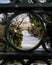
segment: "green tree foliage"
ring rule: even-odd
[[[46,31],[46,35],[49,40],[46,40],[49,47],[52,48],[52,16],[47,14],[46,13],[45,17],[48,21],[48,24],[46,26],[47,30]]]
[[[40,37],[42,33],[42,26],[40,21],[37,17],[33,17],[32,19],[31,17],[31,29],[28,29],[30,33],[37,37]]]
[[[46,14],[46,15],[43,16],[50,22],[52,22],[52,16]]]
[[[21,32],[20,28],[17,28],[17,29],[14,27],[10,27],[9,32],[9,33],[8,37],[11,42],[12,43],[18,47],[21,47],[22,36],[23,36]]]

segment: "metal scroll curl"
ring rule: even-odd
[[[18,52],[33,52],[33,50],[37,49],[42,44],[42,41],[44,37],[44,28],[45,28],[43,23],[40,18],[38,18],[38,16],[33,11],[22,11],[22,12],[19,11],[19,12],[13,14],[11,17],[9,17],[9,19],[7,20],[6,26],[5,26],[5,38],[9,46],[9,45],[14,48],[16,51],[18,51]],[[27,41],[27,39],[26,39],[30,35],[30,38],[28,38],[29,41],[28,42],[26,42],[26,45],[24,41],[24,36],[25,36],[25,41]],[[16,21],[19,21],[16,23],[14,20],[15,18],[14,17],[16,17],[17,18]],[[33,40],[33,42],[29,43],[30,39]],[[28,26],[27,24],[29,24]],[[33,38],[35,39],[33,40]],[[25,35],[24,35],[25,32]],[[15,24],[13,25],[13,24]],[[17,26],[16,25],[17,24]],[[25,28],[25,27],[27,27]],[[12,31],[14,31],[12,32]],[[28,33],[26,34],[26,33]],[[12,36],[12,35],[14,35]],[[16,41],[16,40],[18,40]],[[35,40],[37,40],[35,41]],[[21,43],[21,42],[23,42]],[[35,42],[33,43],[33,42]],[[14,18],[14,19],[13,18]],[[25,22],[24,21],[25,21]],[[21,32],[22,32],[22,33]],[[11,40],[12,39],[12,40]]]
[[[46,30],[45,31],[45,36],[43,40],[43,45],[44,43],[43,47],[46,51],[51,52],[52,50],[52,17],[51,19],[52,15],[51,12],[45,12],[47,13],[43,14],[43,19],[46,21],[44,22]]]
[[[45,27],[44,31],[45,31],[44,37],[42,43],[43,48],[48,52],[51,52],[52,50],[52,20],[51,16],[52,18],[52,13],[48,11],[49,12],[45,12],[45,13],[41,15],[37,14],[37,15],[43,22]]]
[[[31,60],[27,62],[27,65],[33,65],[31,64],[35,65],[33,64],[37,65],[39,64],[42,65],[46,65],[44,64],[49,65],[51,64],[45,59],[33,59],[33,60],[32,62],[32,58]]]
[[[25,61],[24,63],[23,59],[19,59],[15,60],[15,59],[12,60],[7,58],[7,60],[5,59],[3,59],[1,65],[5,65],[12,64],[16,64],[19,65],[17,64],[21,65],[25,65]]]
[[[33,2],[37,2],[44,3],[51,2],[51,0],[44,0],[46,1],[42,0],[43,1],[39,0],[32,0]]]

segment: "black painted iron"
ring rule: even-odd
[[[2,41],[4,45],[3,49],[1,49],[0,54],[0,60],[2,60],[2,61],[1,65],[5,64],[6,63],[6,65],[8,64],[6,62],[16,60],[20,61],[22,64],[23,65],[29,65],[35,61],[40,61],[38,60],[44,61],[47,65],[51,65],[50,61],[48,60],[51,60],[52,62],[51,58],[52,60],[52,47],[51,45],[50,49],[46,48],[46,45],[44,45],[48,42],[50,45],[51,43],[52,42],[49,43],[49,41],[52,41],[51,39],[52,37],[48,40],[47,37],[48,36],[50,37],[51,36],[49,32],[52,31],[52,21],[51,24],[47,18],[45,18],[45,15],[47,15],[51,17],[52,15],[52,2],[41,3],[39,2],[33,2],[29,3],[28,0],[19,0],[17,3],[17,0],[13,1],[14,0],[11,0],[11,3],[5,4],[7,3],[3,4],[5,3],[0,4],[0,13],[4,14],[2,13],[6,14],[6,18],[8,19],[4,20],[2,20],[4,21],[0,23],[0,24],[5,26],[4,31],[5,34],[4,34],[2,39],[0,39],[0,45]],[[30,13],[34,18],[34,16],[38,18],[40,21],[43,28],[43,35],[40,42],[36,45],[37,46],[29,50],[23,50],[18,48],[11,43],[9,39],[8,41],[7,34],[8,36],[8,30],[11,23],[11,20],[17,16],[17,15],[22,14],[25,13]],[[44,49],[45,50],[40,49],[42,50],[37,50],[40,46],[41,44],[42,46]],[[12,51],[7,51],[8,47],[9,49],[10,47],[15,51],[10,52]],[[10,17],[9,15],[9,19],[7,16],[8,13],[13,13]],[[30,14],[29,16],[31,17]],[[49,34],[46,34],[48,33],[49,33]],[[28,61],[25,61],[26,60]]]

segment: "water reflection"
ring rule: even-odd
[[[11,42],[13,44],[18,48],[28,50],[26,49],[31,49],[36,46],[37,46],[37,43],[38,45],[41,40],[43,35],[43,31],[42,24],[40,21],[38,21],[36,17],[34,19],[33,16],[31,14],[27,13],[24,13],[17,16],[17,17],[13,19],[11,25],[10,23],[9,29],[8,38]]]
[[[39,39],[35,37],[26,30],[23,30],[22,32],[23,36],[22,45],[22,47],[27,49],[28,48],[29,49],[35,46],[39,43],[40,39]]]

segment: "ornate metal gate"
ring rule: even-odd
[[[40,0],[41,1],[35,0],[37,1],[31,0],[11,0],[10,3],[0,3],[0,14],[2,14],[4,16],[1,22],[0,23],[0,58],[1,62],[0,60],[0,65],[8,65],[8,63],[11,64],[14,62],[16,63],[13,65],[17,64],[16,65],[20,64],[21,65],[38,65],[38,63],[43,65],[44,64],[51,65],[52,63],[52,2],[51,0],[49,1],[50,0],[45,0],[45,2]],[[16,42],[13,43],[10,39],[9,35],[11,34],[11,30],[9,30],[10,26],[12,27],[11,23],[12,25],[13,23],[12,24],[13,20],[16,16],[18,17],[19,15],[23,14],[22,15],[26,14],[30,19],[30,20],[34,22],[33,20],[36,19],[34,20],[39,21],[37,22],[41,24],[40,25],[38,25],[42,27],[40,31],[41,31],[41,37],[39,34],[40,39],[41,38],[37,45],[33,46],[35,47],[29,48],[31,49],[25,48],[25,49],[20,46],[19,43],[18,41],[18,43]],[[22,21],[18,24],[17,29],[18,30],[19,30],[19,26],[23,21]],[[39,47],[42,45],[43,51],[41,48],[39,51]],[[17,39],[13,36],[13,38],[12,36],[13,40]],[[22,36],[20,32],[19,31],[19,35],[20,35]],[[17,43],[17,45],[13,44],[16,43]],[[17,37],[20,38],[21,40],[21,37]],[[21,19],[23,20],[23,18]],[[39,30],[38,28],[37,30]]]

